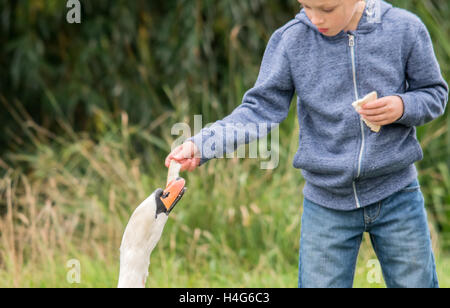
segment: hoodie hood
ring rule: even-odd
[[[384,15],[394,6],[382,0],[366,0],[366,8],[360,21],[358,27],[356,31],[348,31],[349,33],[353,32],[363,34],[372,32],[376,28],[378,24],[382,23]],[[316,27],[310,20],[307,16],[303,8],[294,18],[311,28],[318,33],[321,34]],[[346,31],[342,31],[335,36],[324,36],[325,38],[333,40],[341,38],[346,36]]]

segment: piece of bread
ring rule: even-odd
[[[378,99],[378,96],[376,91],[374,91],[366,96],[362,99],[357,101],[352,104],[356,111],[358,112],[363,108],[361,107],[367,103],[374,101]],[[372,131],[377,133],[381,131],[381,126],[377,125],[374,124],[370,122],[363,118],[363,120],[366,124]]]

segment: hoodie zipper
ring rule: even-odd
[[[355,43],[355,36],[351,34],[348,35],[349,39],[349,43],[351,54],[352,66],[353,78],[354,88],[356,100],[359,100],[359,96],[357,88],[356,76],[355,55],[355,49],[354,51]],[[360,123],[362,135],[362,141],[358,162],[358,169],[357,178],[359,178],[361,173],[361,168],[362,156],[364,148],[365,139],[364,128],[364,124],[362,119],[360,117]],[[356,184],[354,180],[353,183],[353,187],[356,203],[357,208],[361,207],[358,197],[356,189]]]

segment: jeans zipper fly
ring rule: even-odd
[[[356,76],[355,53],[354,46],[355,48],[355,39],[354,35],[349,34],[349,43],[351,54],[352,66],[353,78],[354,88],[356,100],[359,100],[359,96],[357,88]],[[361,173],[361,168],[362,156],[364,149],[365,138],[364,131],[363,121],[361,117],[360,119],[360,123],[362,135],[362,141],[358,162],[358,169],[357,178],[359,178]],[[353,186],[357,209],[361,207],[357,194],[355,181],[353,181]]]

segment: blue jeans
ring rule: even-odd
[[[372,245],[379,260],[387,287],[414,287],[435,288],[439,287],[438,283],[434,258],[423,197],[418,179],[402,190],[381,201],[367,207],[348,212],[332,210],[318,205],[305,198],[303,204],[304,208],[301,226],[299,269],[299,287],[305,288],[316,287],[327,287],[348,288],[352,287],[358,253],[364,232],[369,232]]]

